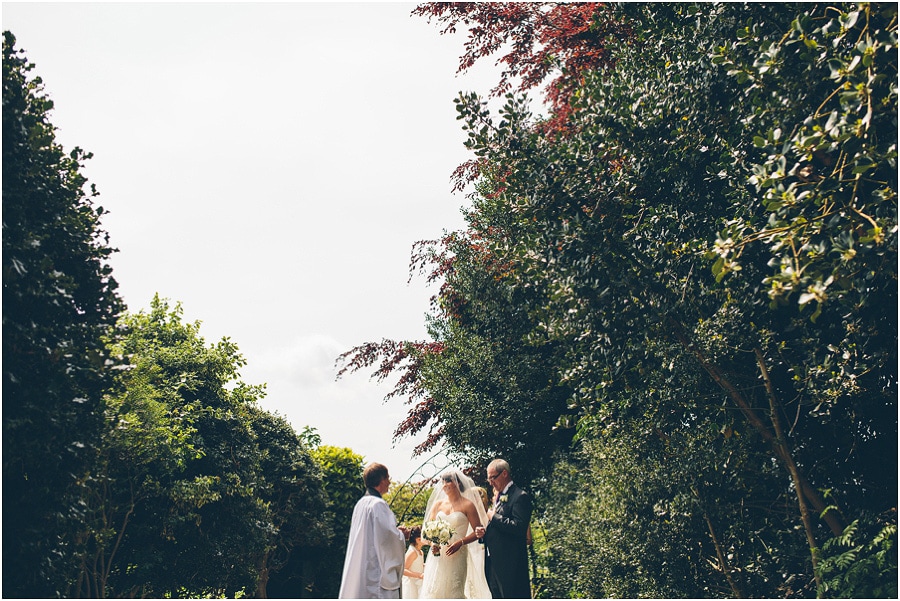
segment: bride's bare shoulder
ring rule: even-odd
[[[468,513],[471,511],[475,510],[475,506],[473,502],[465,498],[460,498],[461,504],[464,513]]]

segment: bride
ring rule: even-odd
[[[484,571],[484,546],[476,541],[475,528],[488,524],[483,504],[472,479],[457,470],[444,472],[434,489],[426,507],[425,522],[440,519],[448,522],[455,532],[447,545],[432,544],[432,552],[426,562],[420,598],[474,598],[487,599],[491,598]]]

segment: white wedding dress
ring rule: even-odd
[[[468,554],[464,546],[459,552],[449,556],[444,553],[446,547],[442,547],[440,555],[430,554],[426,565],[420,598],[437,599],[466,598],[465,589],[467,577]],[[464,513],[457,511],[448,515],[441,511],[436,515],[449,523],[455,532],[448,544],[455,542],[465,536],[469,527],[468,519]]]
[[[467,545],[463,545],[458,552],[450,556],[445,555],[446,546],[442,546],[440,555],[430,554],[426,561],[421,589],[420,598],[433,599],[490,599],[491,595],[484,573],[484,546],[476,540]],[[448,545],[469,535],[473,530],[465,513],[456,510],[448,514],[442,510],[433,515],[430,508],[441,498],[447,496],[436,486],[427,506],[425,516],[433,516],[447,521],[455,530]],[[461,485],[461,493],[475,505],[481,525],[487,523],[481,499],[476,493],[472,480],[460,472],[454,471],[454,476]]]

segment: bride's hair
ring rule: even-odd
[[[441,476],[441,480],[444,482],[454,481],[461,493],[466,491],[467,487],[466,483],[464,479],[460,478],[460,473],[456,471],[449,471],[451,472],[446,472]]]

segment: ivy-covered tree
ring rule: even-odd
[[[77,148],[67,153],[56,141],[49,115],[54,105],[45,92],[40,78],[31,75],[34,65],[28,62],[10,31],[3,34],[3,181],[2,185],[3,303],[3,595],[10,597],[53,597],[62,594],[77,571],[75,535],[84,516],[81,486],[92,461],[101,423],[101,397],[107,385],[110,365],[102,337],[111,330],[122,307],[107,260],[113,251],[99,221],[105,210],[95,204],[96,191],[81,173],[82,164],[91,155]]]

